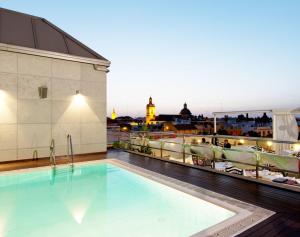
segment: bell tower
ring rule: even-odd
[[[117,115],[114,108],[113,111],[111,115],[111,119],[114,120],[117,118]]]
[[[156,113],[155,109],[156,110],[155,106],[152,101],[152,97],[150,97],[149,100],[149,102],[146,107],[146,124],[150,124],[155,121],[155,111]]]

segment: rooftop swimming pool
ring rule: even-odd
[[[58,167],[54,170],[47,168],[18,172],[8,172],[0,175],[0,237],[16,237],[25,236],[29,237],[76,236],[131,236],[165,236],[190,236],[237,216],[235,212],[173,188],[140,175],[116,164],[102,162],[100,163],[89,163],[75,166],[73,172],[69,166]]]

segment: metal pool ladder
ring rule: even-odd
[[[74,161],[73,146],[72,141],[72,137],[69,133],[67,136],[67,156],[71,158],[71,166],[73,169]]]
[[[55,149],[55,143],[54,139],[51,140],[50,149],[50,157],[49,155],[50,159],[50,162],[53,168],[54,167],[56,166]]]

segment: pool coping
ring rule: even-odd
[[[86,164],[90,164],[109,163],[137,174],[154,181],[201,199],[207,201],[223,208],[227,209],[236,213],[235,215],[204,230],[203,230],[192,235],[191,237],[214,236],[219,236],[223,237],[228,236],[235,236],[241,233],[275,214],[275,212],[223,195],[173,178],[130,164],[126,162],[111,158],[111,159],[87,161],[73,164],[76,166],[83,166]],[[6,171],[1,172],[2,175],[16,173],[26,173],[31,171],[44,170],[48,170],[52,168],[48,166],[32,168]],[[60,164],[56,167],[65,167],[69,164]]]

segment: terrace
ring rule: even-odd
[[[291,142],[275,140],[267,138],[258,138],[215,135],[201,135],[181,134],[161,132],[133,132],[129,133],[122,131],[118,131],[114,128],[108,130],[108,137],[109,143],[115,147],[123,149],[133,153],[140,154],[154,158],[164,160],[213,172],[220,173],[235,177],[265,184],[277,187],[299,191],[300,184],[299,166],[300,161],[299,154],[300,147],[299,142]],[[224,147],[226,142],[229,143],[229,148]]]
[[[192,130],[191,135],[166,133],[136,133],[120,132],[118,127],[108,132],[114,139],[108,142],[114,149],[107,150],[106,125],[106,76],[111,62],[43,18],[0,8],[0,115],[0,144],[0,236],[131,236],[245,236],[299,236],[300,229],[299,164],[300,147],[298,143],[258,139],[215,136],[197,136],[194,125],[173,125],[181,134]],[[235,146],[227,150],[218,144],[225,144],[225,139]],[[215,140],[213,144],[205,144],[209,140]],[[287,149],[293,153],[282,154]],[[125,125],[123,131],[130,131]]]
[[[300,229],[300,218],[299,214],[300,210],[300,197],[298,192],[292,190],[288,190],[270,186],[265,184],[252,182],[248,180],[244,180],[218,173],[216,173],[194,167],[189,167],[176,163],[165,160],[155,159],[137,154],[133,154],[116,149],[109,149],[107,154],[99,154],[81,155],[73,157],[75,162],[82,162],[94,160],[116,159],[141,168],[176,179],[195,186],[199,187],[245,202],[276,212],[271,217],[267,219],[239,234],[238,236],[298,236]],[[7,162],[1,164],[1,171],[8,170],[43,166],[47,166],[50,164],[48,159],[40,159],[34,161],[30,160],[24,161]],[[62,158],[56,160],[58,164],[66,163],[69,160]]]

